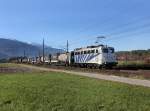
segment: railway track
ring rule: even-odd
[[[79,72],[79,71],[83,72],[92,73],[102,73],[108,75],[122,76],[124,77],[139,78],[146,79],[150,79],[150,70],[140,69],[134,69],[120,68],[116,68],[118,67],[111,69],[102,69],[88,68],[72,67],[68,67],[60,65],[53,65],[43,64],[45,65],[39,64],[35,64],[37,65],[33,65],[35,66],[48,68],[52,69],[56,69],[56,70],[58,69],[70,71],[74,71]]]

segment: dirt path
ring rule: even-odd
[[[39,70],[46,71],[62,72],[70,74],[84,76],[93,78],[105,80],[118,82],[125,83],[133,85],[135,85],[149,87],[150,87],[150,81],[148,80],[133,79],[131,78],[122,77],[110,75],[105,75],[101,73],[88,73],[80,72],[70,71],[59,69],[61,70],[57,69],[54,69],[39,67],[28,65],[22,65],[21,63],[21,66],[28,68]]]

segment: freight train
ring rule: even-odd
[[[106,68],[106,67],[110,68],[117,65],[117,62],[114,48],[113,47],[109,47],[106,45],[95,45],[93,46],[89,46],[82,48],[77,48],[70,52],[63,53],[54,55],[45,56],[44,59],[44,63],[45,63],[53,65],[60,65],[71,66],[75,66],[91,68]],[[16,58],[17,64],[18,62],[37,64],[43,63],[43,58],[41,55],[40,57],[32,58],[23,57],[19,58]]]

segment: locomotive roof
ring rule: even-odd
[[[91,45],[93,46],[89,46],[81,48],[77,48],[75,49],[76,51],[84,49],[95,48],[103,47],[107,47],[107,45]]]

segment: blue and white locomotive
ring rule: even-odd
[[[113,47],[109,47],[105,45],[100,45],[96,46],[89,46],[85,48],[79,48],[75,49],[72,53],[71,51],[70,64],[74,64],[85,67],[94,67],[92,66],[96,67],[99,66],[97,67],[109,66],[109,67],[114,66],[118,63],[117,62],[115,54],[115,51]]]

